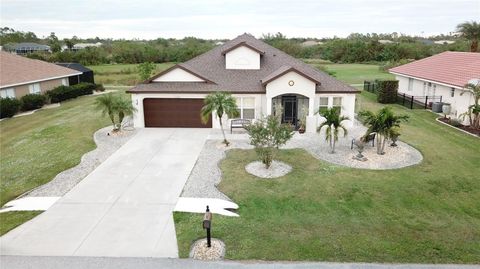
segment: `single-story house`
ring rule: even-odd
[[[298,126],[298,121],[305,115],[307,132],[315,132],[317,127],[321,122],[321,117],[316,114],[319,108],[336,107],[341,110],[341,114],[353,119],[357,89],[352,87],[257,39],[249,34],[244,34],[184,63],[178,64],[156,75],[147,81],[127,91],[131,96],[136,112],[133,119],[135,127],[192,127],[219,128],[218,118],[204,125],[200,120],[200,110],[203,105],[203,100],[207,94],[217,91],[228,91],[236,98],[241,118],[248,119],[255,119],[275,113],[277,107],[282,105],[283,111],[281,117],[283,122],[288,122]],[[224,118],[225,126],[229,120]]]
[[[50,46],[36,43],[29,42],[25,42],[23,43],[18,43],[14,45],[14,52],[19,55],[23,55],[36,52],[50,52]]]
[[[32,93],[43,93],[56,87],[62,85],[69,85],[69,78],[73,76],[77,77],[82,74],[82,73],[75,70],[39,60],[35,60],[5,52],[0,52],[0,97],[5,98],[5,97],[16,98],[18,99],[27,94]]]
[[[89,83],[95,83],[94,80],[94,71],[84,66],[79,63],[56,63],[57,65],[72,69],[81,72],[82,74],[76,77],[74,76],[69,78],[69,85],[73,85],[84,82]]]
[[[473,95],[464,87],[471,79],[480,79],[480,53],[464,52],[454,52],[448,51],[436,55],[393,68],[389,69],[390,73],[395,75],[399,83],[399,93],[404,93],[413,96],[442,96],[442,102],[450,103],[452,108],[451,114],[456,117],[468,110],[468,107],[474,103]]]

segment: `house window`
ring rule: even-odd
[[[328,110],[328,97],[320,97],[319,106],[319,114],[321,114]]]
[[[413,78],[409,78],[408,85],[408,91],[413,91]]]
[[[423,96],[427,95],[426,94],[426,88],[427,84],[425,81],[423,84]]]
[[[333,97],[333,104],[332,108],[336,110],[339,114],[341,113],[342,101],[342,97]]]
[[[3,98],[15,98],[15,92],[14,88],[7,88],[9,89],[4,89],[0,90],[0,97]]]
[[[450,93],[451,97],[453,97],[455,96],[455,89],[453,88],[451,88],[451,95]]]
[[[433,96],[436,96],[436,86],[434,83],[433,88]]]
[[[33,83],[35,84],[30,84],[29,87],[29,92],[32,94],[39,94],[41,92],[40,83]]]
[[[69,86],[68,83],[68,79],[67,78],[63,78],[62,81],[61,80],[63,86]]]
[[[240,97],[236,99],[237,101],[238,111],[241,119],[254,119],[255,117],[255,98],[253,97]]]

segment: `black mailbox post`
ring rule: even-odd
[[[212,214],[209,209],[209,207],[207,204],[206,208],[206,212],[204,216],[203,223],[203,229],[206,229],[207,235],[207,246],[210,247],[211,247],[211,231],[210,233],[211,226]]]

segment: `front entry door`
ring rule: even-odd
[[[283,108],[282,123],[288,123],[297,126],[297,100],[296,96],[282,96],[282,106]]]

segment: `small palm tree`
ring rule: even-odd
[[[204,101],[204,105],[201,110],[201,118],[203,123],[207,123],[213,112],[217,115],[220,125],[224,139],[223,143],[227,146],[229,145],[224,132],[222,118],[225,113],[229,118],[233,118],[238,116],[238,109],[235,98],[229,93],[223,92],[215,92],[210,94],[206,97]]]
[[[477,52],[478,50],[478,45],[480,38],[480,23],[478,23],[474,21],[468,22],[469,21],[457,25],[457,32],[459,32],[462,37],[471,41],[470,51],[473,52]]]
[[[114,110],[118,115],[118,129],[121,129],[123,120],[126,116],[133,115],[133,113],[138,110],[132,105],[132,104],[131,100],[118,96],[114,101]]]
[[[368,127],[367,131],[365,135],[366,136],[373,132],[377,134],[376,140],[377,146],[377,154],[381,155],[385,154],[384,150],[387,138],[388,139],[396,133],[391,129],[396,128],[400,128],[400,123],[403,121],[407,121],[409,117],[408,115],[395,115],[390,107],[382,107],[376,114],[370,111],[360,111],[359,115],[363,120],[363,121]]]
[[[337,108],[329,108],[324,111],[318,113],[322,116],[327,120],[321,124],[317,129],[317,132],[320,132],[323,127],[326,126],[328,127],[325,129],[326,141],[329,141],[330,146],[331,150],[331,153],[335,153],[335,145],[338,140],[339,136],[339,131],[342,130],[344,137],[348,134],[347,130],[342,124],[343,120],[347,120],[350,118],[343,116],[341,116]]]
[[[470,124],[473,128],[480,128],[480,81],[478,81],[472,80],[472,82],[465,85],[465,89],[469,91],[465,91],[460,94],[461,95],[465,94],[466,92],[470,92],[472,95],[474,99],[474,104],[469,106],[467,111],[466,112],[461,114],[460,116],[464,119],[467,115],[468,116]]]
[[[113,125],[113,129],[117,131],[117,128],[115,120],[115,101],[116,103],[115,97],[112,93],[108,93],[100,96],[95,99],[95,103],[96,109],[102,112],[102,115],[108,115]]]

